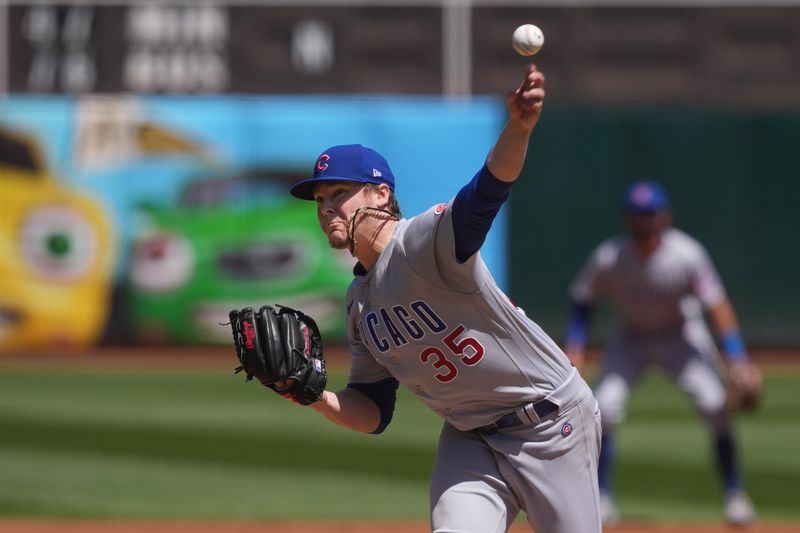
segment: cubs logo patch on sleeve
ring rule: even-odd
[[[441,204],[436,205],[434,211],[435,215],[441,215],[445,210],[448,204],[444,203],[439,203]]]

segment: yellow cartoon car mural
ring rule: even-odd
[[[113,233],[105,213],[95,200],[70,190],[55,180],[46,169],[36,143],[32,138],[0,127],[0,350],[37,346],[80,347],[96,342],[102,334],[110,309],[113,257]]]

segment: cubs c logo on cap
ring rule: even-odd
[[[328,166],[327,162],[330,158],[330,156],[326,154],[322,154],[319,158],[316,166],[317,170],[321,172],[328,168]]]
[[[655,195],[653,189],[647,184],[640,184],[635,187],[631,192],[631,198],[634,204],[638,205],[643,206],[649,205],[653,200]]]

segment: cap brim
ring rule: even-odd
[[[291,187],[290,194],[295,197],[304,200],[314,200],[312,192],[314,183],[323,180],[307,179],[297,183]]]
[[[626,214],[655,214],[660,212],[669,210],[669,205],[658,205],[656,206],[626,206],[624,210]]]
[[[378,184],[382,182],[368,180],[363,178],[357,179],[350,177],[328,176],[322,178],[310,178],[299,182],[292,186],[290,190],[290,194],[295,197],[304,200],[314,200],[313,191],[314,186],[319,183],[338,181],[353,182],[365,184],[370,183]]]

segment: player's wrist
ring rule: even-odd
[[[324,413],[329,412],[338,404],[338,400],[335,403],[331,400],[336,400],[335,394],[327,390],[323,390],[321,394],[319,399],[307,405],[317,411],[324,414]]]
[[[531,135],[538,121],[538,117],[532,118],[526,115],[527,109],[523,109],[517,114],[510,114],[507,124],[507,129],[512,133],[525,141],[529,141]]]
[[[745,361],[747,360],[747,353],[741,333],[737,330],[732,330],[724,333],[720,338],[720,344],[728,360],[732,362]]]

